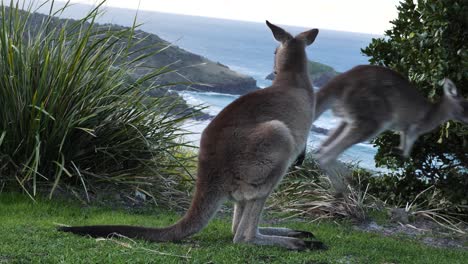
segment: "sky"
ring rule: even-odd
[[[106,5],[116,7],[154,11],[179,14],[221,18],[246,21],[263,22],[267,20],[274,23],[312,28],[317,28],[356,32],[369,33],[382,35],[391,26],[389,22],[397,17],[396,7],[400,0],[288,0],[284,1],[272,0],[107,0]],[[92,0],[70,0],[76,3],[95,4],[100,1]]]

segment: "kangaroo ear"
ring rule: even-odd
[[[319,30],[317,29],[313,29],[308,31],[303,32],[296,36],[296,39],[300,39],[304,41],[307,44],[305,45],[309,45],[313,43],[319,32]]]
[[[450,79],[446,78],[443,81],[443,86],[445,95],[449,97],[458,97],[459,94],[456,86],[455,85]]]
[[[268,21],[266,21],[267,26],[270,28],[273,34],[275,39],[280,42],[283,43],[293,38],[292,37],[288,32],[287,32],[283,29],[273,24],[272,24]]]

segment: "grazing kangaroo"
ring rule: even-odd
[[[126,226],[94,226],[60,227],[59,230],[84,235],[105,237],[115,232],[128,237],[157,242],[180,240],[193,234],[205,227],[225,200],[231,199],[235,202],[232,229],[234,236],[233,243],[248,243],[260,245],[273,245],[295,250],[325,248],[321,242],[300,239],[313,237],[312,233],[284,228],[257,228],[266,199],[304,148],[314,115],[315,106],[313,90],[307,72],[307,64],[305,47],[313,43],[318,33],[317,29],[306,31],[294,37],[281,28],[266,21],[279,45],[275,53],[275,67],[277,75],[270,87],[247,94],[234,101],[217,115],[202,133],[198,159],[198,168],[195,194],[190,207],[182,219],[173,225],[165,228],[157,228]]]
[[[464,99],[450,79],[444,79],[444,96],[438,103],[431,103],[412,86],[406,78],[391,69],[379,66],[360,65],[334,78],[316,93],[316,119],[327,109],[332,108],[335,115],[342,118],[341,123],[331,132],[329,136],[320,146],[317,153],[317,158],[320,164],[325,167],[335,160],[341,153],[354,144],[361,142],[373,137],[386,130],[392,130],[399,131],[401,136],[399,148],[405,158],[409,156],[413,145],[419,136],[432,130],[441,124],[451,119],[466,123],[468,123],[468,100]]]

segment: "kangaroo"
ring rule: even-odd
[[[317,159],[321,165],[326,167],[348,148],[357,143],[362,142],[375,136],[386,130],[400,131],[400,143],[399,147],[404,157],[409,157],[413,145],[419,136],[432,130],[441,124],[449,120],[453,120],[468,123],[468,100],[463,98],[452,81],[446,78],[443,80],[444,95],[439,102],[431,103],[411,85],[407,79],[398,73],[386,67],[366,65],[360,65],[334,78],[316,93],[316,119],[327,109],[332,108],[335,115],[342,118],[341,122],[330,134],[326,140],[322,142],[317,152]]]
[[[259,245],[271,245],[293,250],[320,249],[325,247],[320,241],[303,240],[314,237],[312,233],[284,228],[259,228],[258,224],[266,199],[285,174],[288,168],[302,152],[313,120],[315,107],[314,94],[307,72],[307,64],[305,47],[313,43],[318,33],[318,28],[306,31],[294,37],[283,29],[266,21],[267,26],[271,29],[274,37],[280,44],[275,53],[275,67],[277,75],[270,87],[241,96],[226,107],[215,117],[202,133],[198,158],[198,168],[195,193],[190,207],[184,216],[174,225],[164,228],[156,228],[129,226],[92,226],[60,227],[59,230],[76,234],[103,237],[116,233],[129,237],[142,239],[154,242],[177,241],[196,233],[206,226],[224,201],[230,199],[234,201],[234,212],[232,225],[233,243],[247,243]]]

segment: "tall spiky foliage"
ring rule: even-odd
[[[0,49],[0,179],[8,187],[20,186],[32,197],[38,194],[38,186],[48,186],[51,197],[58,186],[64,183],[80,185],[85,189],[98,182],[125,183],[140,186],[146,184],[154,185],[169,184],[161,180],[169,175],[181,173],[184,161],[179,137],[183,134],[179,127],[180,122],[188,118],[187,114],[177,114],[177,101],[167,97],[151,98],[145,95],[147,90],[159,88],[146,84],[153,78],[169,72],[168,68],[157,69],[139,78],[130,78],[132,71],[142,64],[147,57],[153,55],[149,48],[136,47],[141,41],[135,33],[136,23],[132,28],[115,29],[94,24],[102,3],[88,13],[83,19],[63,24],[51,16],[61,13],[69,5],[54,11],[54,1],[48,2],[51,6],[49,16],[41,22],[31,21],[31,6],[24,12],[19,7],[17,2],[10,1],[10,7],[1,6]],[[134,55],[143,49],[148,49],[147,55]],[[169,180],[171,186],[178,184]]]

